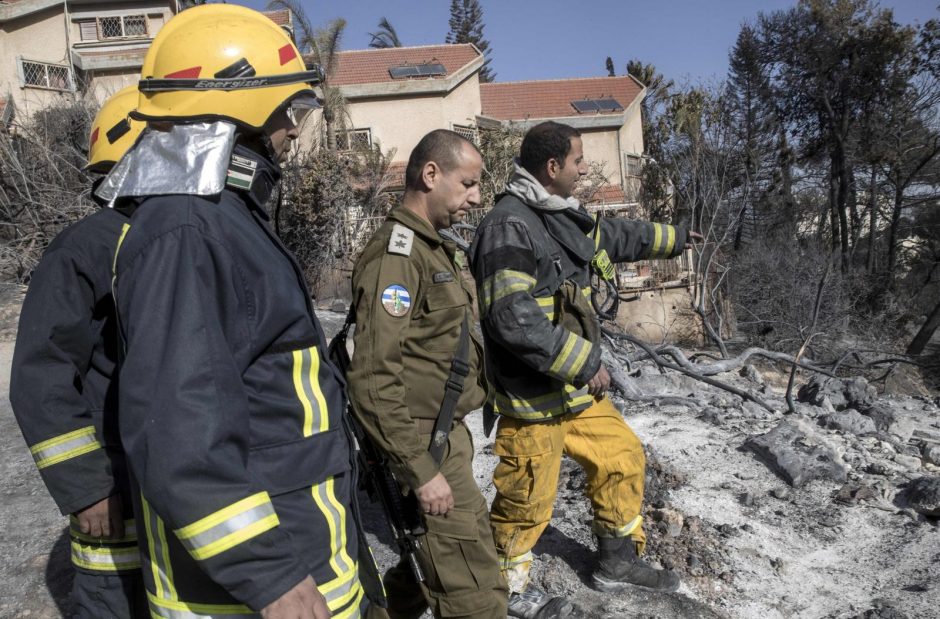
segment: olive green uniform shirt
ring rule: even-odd
[[[458,345],[461,325],[465,315],[471,315],[469,371],[454,416],[456,421],[483,404],[486,394],[481,382],[481,346],[472,329],[471,291],[463,282],[455,262],[456,245],[442,239],[428,222],[403,207],[397,207],[364,249],[354,268],[352,280],[353,302],[356,316],[355,349],[348,375],[349,395],[355,414],[378,447],[388,454],[395,474],[402,483],[412,488],[420,487],[436,475],[439,468],[428,452],[428,436],[439,413],[445,385]]]

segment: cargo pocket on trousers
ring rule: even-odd
[[[425,538],[428,547],[427,552],[433,564],[424,566],[428,580],[428,585],[437,600],[442,616],[459,616],[471,614],[487,608],[493,603],[491,591],[498,577],[498,570],[493,556],[487,552],[478,536],[479,530],[476,513],[470,510],[453,509],[448,512],[446,517],[434,516],[426,517],[427,534]]]
[[[494,482],[499,492],[513,504],[519,505],[521,509],[528,510],[528,505],[539,498],[535,496],[536,486],[535,478],[539,470],[545,467],[545,459],[550,457],[553,452],[551,436],[546,433],[534,433],[531,425],[523,425],[514,432],[498,433],[494,445],[494,452],[500,459],[494,472]],[[542,428],[535,427],[536,432]]]

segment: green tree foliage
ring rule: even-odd
[[[337,131],[341,130],[347,125],[348,113],[346,101],[340,89],[332,85],[332,79],[338,68],[338,56],[341,46],[341,42],[347,22],[341,18],[335,19],[324,28],[315,28],[308,19],[301,4],[296,0],[272,0],[268,3],[269,8],[277,8],[290,10],[294,14],[296,27],[295,39],[300,50],[305,56],[321,67],[324,73],[324,78],[320,86],[323,124],[325,124],[326,146],[329,150],[337,150]]]
[[[382,17],[378,24],[378,31],[369,33],[371,39],[369,45],[370,48],[382,49],[396,47],[403,47],[395,29],[386,17]]]
[[[449,26],[450,30],[444,42],[451,44],[470,43],[475,45],[485,57],[485,62],[479,73],[480,82],[486,83],[494,81],[496,75],[490,67],[491,59],[490,44],[484,37],[484,32],[483,10],[478,0],[451,0]]]

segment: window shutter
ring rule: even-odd
[[[80,30],[80,39],[83,41],[95,41],[98,37],[97,24],[95,20],[84,20],[79,22]]]

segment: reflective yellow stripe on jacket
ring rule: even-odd
[[[480,301],[482,314],[487,313],[491,306],[499,300],[513,293],[531,291],[537,285],[534,277],[524,272],[507,269],[502,269],[497,271],[485,280],[480,288],[481,292]]]
[[[589,394],[586,386],[578,389],[571,385],[565,385],[564,392],[556,392],[531,398],[513,397],[498,391],[495,395],[495,410],[500,414],[519,419],[538,421],[569,413],[579,412],[589,407],[593,401],[593,397]]]
[[[30,450],[36,464],[39,469],[54,465],[101,448],[101,445],[95,435],[95,430],[94,426],[89,426],[60,435],[33,445]]]
[[[649,257],[650,259],[667,258],[671,256],[675,247],[676,235],[676,230],[674,226],[663,224],[653,223],[654,231],[654,238]]]
[[[329,418],[324,395],[318,379],[320,364],[319,352],[316,347],[293,351],[293,379],[295,390],[304,410],[304,419],[302,431],[304,437],[309,437],[316,433],[326,432],[329,428]]]
[[[70,515],[71,558],[74,565],[83,569],[106,572],[121,572],[139,569],[141,565],[140,553],[137,544],[137,536],[134,519],[124,520],[125,535],[119,539],[104,539],[85,534],[80,531],[77,518]]]
[[[279,525],[279,520],[267,492],[260,492],[226,507],[182,528],[175,530],[175,534],[193,557],[198,560],[207,559],[247,541]]]
[[[550,374],[569,383],[574,381],[575,377],[580,373],[591,352],[592,344],[587,340],[569,331],[564,343],[549,369]]]

